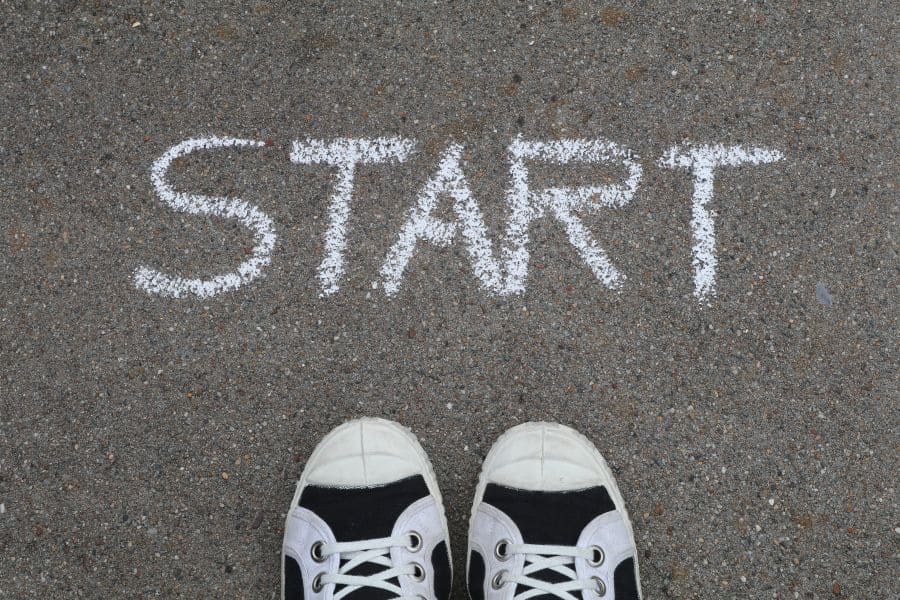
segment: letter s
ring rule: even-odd
[[[213,197],[175,191],[166,180],[166,175],[172,161],[198,150],[238,147],[264,147],[266,142],[233,138],[208,137],[184,141],[172,147],[155,161],[151,169],[151,180],[160,199],[172,209],[194,215],[208,215],[223,218],[235,219],[254,233],[255,243],[250,257],[239,265],[235,271],[205,279],[190,279],[168,275],[143,264],[134,271],[134,286],[149,293],[165,297],[178,298],[191,294],[205,299],[227,291],[233,290],[261,276],[263,267],[269,264],[276,239],[273,220],[256,206],[237,198]]]

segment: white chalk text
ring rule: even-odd
[[[624,288],[626,278],[578,215],[622,208],[631,203],[643,175],[640,159],[632,150],[606,139],[525,140],[519,135],[508,144],[509,184],[506,194],[507,221],[501,247],[495,248],[479,205],[468,184],[461,164],[464,147],[450,142],[439,157],[437,167],[412,202],[404,222],[383,260],[378,284],[388,297],[400,294],[403,279],[419,244],[447,246],[460,235],[479,285],[488,296],[524,293],[529,270],[529,233],[537,220],[548,216],[559,224],[584,263],[603,286],[616,292]],[[255,242],[249,257],[228,273],[193,279],[167,274],[143,264],[134,271],[134,286],[153,295],[174,298],[190,296],[206,298],[239,288],[260,277],[271,260],[277,238],[274,220],[258,207],[242,199],[210,196],[177,191],[166,180],[172,162],[193,152],[235,148],[265,148],[266,142],[234,138],[211,137],[187,140],[172,147],[153,163],[149,177],[160,200],[175,211],[236,220],[253,234]],[[320,165],[334,171],[334,184],[328,203],[327,226],[324,233],[324,254],[317,270],[321,297],[338,293],[344,273],[356,169],[364,165],[389,165],[404,162],[416,151],[416,140],[397,137],[294,140],[289,159],[297,165]],[[712,208],[715,174],[718,169],[757,166],[783,159],[779,150],[761,147],[702,144],[671,147],[655,162],[660,167],[687,171],[693,182],[691,222],[694,294],[702,307],[710,304],[716,292],[715,212]],[[575,187],[533,188],[529,183],[529,165],[536,163],[557,165],[606,163],[619,168],[625,176],[618,183]],[[441,200],[452,202],[452,220],[441,220],[433,215]]]

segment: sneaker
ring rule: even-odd
[[[395,600],[445,600],[449,598],[452,577],[447,526],[441,496],[431,464],[415,436],[397,423],[380,419],[360,419],[343,424],[326,436],[313,451],[303,471],[286,519],[282,555],[282,600]]]
[[[637,600],[641,598],[636,550],[630,521],[612,473],[600,453],[588,439],[573,429],[555,423],[527,423],[510,429],[498,439],[485,459],[476,491],[470,522],[467,573],[469,594],[472,600],[523,600],[532,599],[595,600],[599,598],[619,600]]]

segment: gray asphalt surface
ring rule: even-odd
[[[645,2],[269,3],[1,2],[0,12],[0,598],[276,598],[283,516],[306,457],[321,436],[347,418],[368,415],[397,419],[413,429],[431,455],[449,508],[457,597],[463,598],[466,519],[481,459],[503,429],[526,420],[554,420],[575,426],[596,442],[616,474],[635,526],[646,598],[887,598],[898,596],[898,465],[897,54],[898,10],[887,1],[698,3],[654,0]],[[582,216],[627,280],[619,293],[605,289],[580,260],[557,221],[543,217],[531,229],[531,267],[524,295],[498,298],[479,289],[461,240],[442,250],[421,242],[395,298],[371,287],[414,199],[451,140],[465,145],[465,172],[496,246],[503,242],[509,142],[520,132],[525,139],[609,138],[639,154],[645,175],[630,205]],[[131,273],[140,264],[195,277],[232,270],[254,243],[249,232],[232,221],[177,213],[160,202],[149,179],[152,163],[174,144],[210,134],[271,141],[267,148],[199,153],[175,162],[169,175],[176,188],[246,199],[274,218],[278,240],[263,278],[213,298],[162,299],[135,289]],[[289,162],[292,139],[384,136],[415,138],[418,150],[403,165],[360,167],[357,177],[341,291],[320,299],[317,279],[334,170]],[[683,142],[765,145],[785,154],[779,163],[716,172],[718,296],[703,310],[692,295],[691,176],[656,165],[667,148]],[[533,187],[621,177],[615,168],[533,166]]]

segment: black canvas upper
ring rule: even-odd
[[[479,552],[473,550],[470,554],[468,570],[468,585],[469,595],[471,600],[484,600],[484,588],[486,573],[486,567],[484,559]]]
[[[422,475],[416,475],[384,485],[364,488],[343,488],[308,485],[301,494],[298,505],[311,511],[328,524],[338,542],[344,542],[390,537],[397,519],[412,503],[431,494]],[[436,546],[431,557],[424,556],[422,560],[431,562],[435,570],[435,596],[440,600],[449,600],[451,569],[448,552],[445,541]],[[293,561],[285,560],[285,582],[286,600],[303,600],[299,571]],[[389,592],[375,588],[361,588],[346,596],[347,600],[386,600],[394,595]],[[368,575],[380,572],[384,567],[370,563],[365,563],[350,571],[354,575]],[[391,583],[398,585],[397,579],[392,579]],[[287,595],[289,589],[294,596]],[[289,574],[293,579],[288,581]]]
[[[451,579],[450,560],[447,543],[442,541],[437,545],[432,553],[431,561],[435,573],[434,582],[434,596],[439,600],[449,600],[452,582]]]
[[[304,600],[304,595],[302,575],[298,564],[296,560],[289,556],[284,556],[283,573],[284,571],[284,596],[285,600]]]
[[[516,489],[495,484],[487,484],[482,501],[501,510],[516,524],[526,544],[575,546],[586,525],[599,516],[616,508],[605,486],[596,486],[582,490],[553,492]],[[633,560],[629,558],[618,565],[613,576],[616,592],[614,600],[638,600]],[[477,552],[472,552],[469,576],[469,587],[472,600],[483,598],[483,588],[486,576],[483,559]],[[549,569],[533,573],[532,577],[552,583],[566,581],[566,577]],[[592,600],[597,596],[585,591],[584,600]],[[535,596],[536,600],[552,599],[550,594]],[[516,594],[526,591],[521,585],[517,587]]]
[[[525,543],[550,545],[575,545],[584,527],[591,521],[602,514],[614,510],[615,506],[605,487],[599,486],[577,491],[550,492],[515,489],[495,484],[487,484],[485,491],[483,501],[499,509],[512,519],[522,534]]]
[[[615,600],[639,600],[637,580],[633,558],[627,558],[618,565],[614,572]]]
[[[381,486],[362,488],[340,488],[309,485],[303,491],[297,504],[313,512],[327,523],[339,542],[389,537],[400,514],[414,502],[430,494],[427,485],[422,475],[416,475]]]

